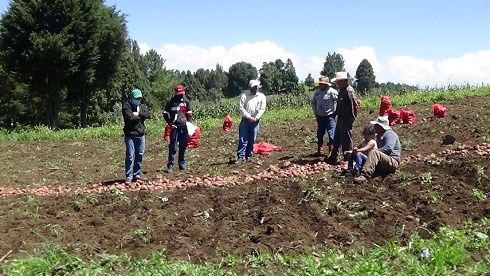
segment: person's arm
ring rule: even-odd
[[[132,110],[131,109],[130,105],[125,103],[122,107],[122,112],[124,120],[129,122],[132,123],[136,123],[141,121],[141,119],[139,116],[135,116]]]
[[[396,135],[389,135],[393,133],[390,133],[384,137],[384,139],[385,143],[383,147],[379,148],[378,150],[388,155],[390,155],[392,152],[396,144],[397,140]]]
[[[239,111],[242,117],[245,118],[249,119],[251,118],[251,114],[247,112],[245,108],[246,102],[246,95],[247,94],[243,93],[239,101],[238,105]]]
[[[193,114],[190,102],[191,101],[187,100],[187,108],[185,116],[186,116],[187,121],[192,122],[193,120]]]
[[[259,103],[258,112],[255,118],[256,121],[260,119],[264,113],[266,109],[266,99],[265,95],[262,94],[261,97],[261,99]]]
[[[150,119],[151,115],[150,111],[146,108],[146,105],[141,104],[140,106],[139,117],[140,117],[145,120],[146,119]]]
[[[315,92],[312,98],[311,103],[312,110],[315,116],[319,115],[318,114],[317,109],[317,107],[316,92]]]
[[[165,106],[165,107],[162,113],[164,118],[167,123],[167,124],[172,125],[172,121],[170,119],[170,115],[171,109],[170,100]]]
[[[369,150],[373,149],[375,145],[375,141],[371,140],[367,143],[367,145],[358,149],[357,151],[360,152],[364,153],[369,151]]]
[[[332,88],[330,88],[331,93],[330,94],[333,101],[336,102],[338,99],[338,91]]]

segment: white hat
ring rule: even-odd
[[[389,125],[389,121],[388,116],[380,116],[374,121],[370,121],[371,124],[376,125],[376,124],[381,126],[383,129],[388,130],[392,128]]]
[[[249,83],[249,87],[251,88],[255,86],[259,87],[258,88],[262,87],[260,85],[260,81],[258,80],[250,80]]]
[[[348,73],[344,71],[340,72],[336,72],[335,76],[336,77],[331,79],[332,82],[335,82],[339,80],[345,80],[349,79],[348,77]]]

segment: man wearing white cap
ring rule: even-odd
[[[259,129],[259,122],[266,109],[266,98],[264,94],[258,91],[260,87],[260,81],[256,80],[250,80],[249,85],[250,89],[244,93],[242,95],[239,101],[238,106],[242,118],[239,127],[239,140],[237,150],[237,159],[234,164],[240,164],[251,160],[253,153],[253,147],[257,137]]]
[[[359,176],[354,179],[354,183],[359,184],[365,182],[372,177],[375,172],[384,175],[394,173],[400,165],[401,157],[401,147],[398,135],[395,133],[389,125],[389,121],[387,116],[379,116],[376,120],[371,122],[374,126],[377,136],[376,142],[377,142],[378,149],[370,152]]]
[[[357,115],[357,103],[354,89],[349,85],[347,72],[337,72],[335,78],[331,80],[336,83],[339,89],[336,110],[337,122],[335,128],[333,147],[329,156],[324,161],[335,166],[341,163],[337,160],[340,146],[342,148],[342,152],[346,152],[352,150],[352,130],[353,124]],[[344,156],[344,160],[347,160],[347,156]]]

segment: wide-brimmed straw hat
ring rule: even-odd
[[[326,84],[330,86],[331,86],[331,84],[329,78],[325,76],[321,76],[319,79],[318,84]]]

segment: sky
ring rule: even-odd
[[[373,67],[377,82],[391,82],[434,87],[464,84],[490,84],[490,37],[488,29],[490,25],[490,0],[360,0],[356,1],[326,0],[255,0],[241,1],[209,0],[105,0],[106,6],[113,6],[126,16],[129,36],[138,42],[142,53],[154,48],[163,58],[167,69],[188,70],[194,72],[199,68],[214,69],[218,63],[226,70],[234,63],[242,61],[248,62],[260,69],[263,62],[291,59],[299,79],[304,80],[310,72],[313,78],[318,79],[327,53],[339,53],[344,57],[346,69],[353,77],[360,62],[366,58]],[[0,13],[4,13],[8,7],[9,0],[0,0]]]

